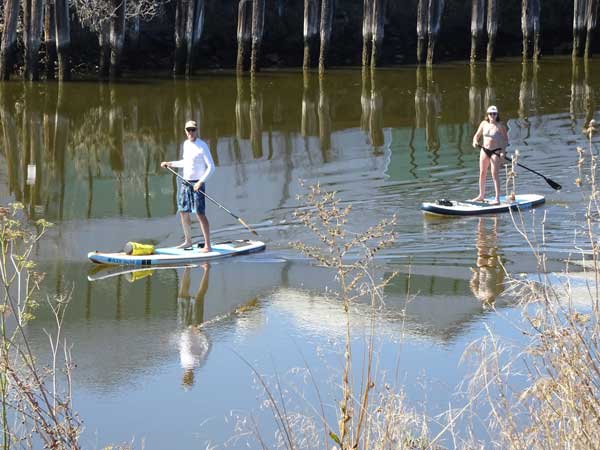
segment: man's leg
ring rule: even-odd
[[[197,215],[203,235],[205,244],[202,252],[208,252],[212,251],[210,240],[210,229],[208,220],[205,214],[197,214]]]
[[[190,246],[192,244],[191,233],[191,225],[190,214],[186,212],[180,212],[181,220],[184,236],[184,242],[177,247],[182,248]]]

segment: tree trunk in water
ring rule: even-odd
[[[586,6],[587,0],[574,0],[573,28],[573,42],[572,57],[574,58],[582,56],[581,42],[582,40],[586,22],[585,14],[587,9]]]
[[[124,45],[125,29],[125,20],[126,0],[113,0],[114,15],[111,19],[110,26],[110,62],[109,77],[112,81],[121,75],[121,63]]]
[[[188,9],[186,0],[177,0],[176,4],[175,25],[174,29],[175,45],[175,50],[173,72],[175,76],[181,75],[185,72],[186,53],[187,45],[185,35],[187,20],[187,13]]]
[[[424,61],[424,57],[425,41],[427,30],[427,22],[428,0],[419,0],[417,10],[417,24],[416,28],[417,34],[417,63],[421,65]]]
[[[489,63],[495,59],[494,51],[495,53],[495,42],[497,31],[498,24],[497,21],[497,0],[488,0],[487,23],[487,33],[488,35],[487,52],[486,58]]]
[[[333,22],[333,18],[335,6],[335,0],[322,0],[321,6],[320,37],[319,69],[319,75],[323,76],[326,67]]]
[[[238,7],[237,41],[238,45],[237,52],[236,71],[240,73],[246,70],[248,66],[247,61],[247,51],[251,38],[251,28],[252,20],[251,15],[252,11],[250,7],[251,0],[240,0]]]
[[[480,39],[484,24],[484,0],[472,0],[471,32],[471,49],[470,60],[474,61],[478,59],[478,52]]]
[[[109,74],[110,62],[110,55],[109,32],[109,24],[105,22],[99,32],[98,36],[100,52],[99,59],[99,75],[101,79],[108,79]]]
[[[541,52],[540,41],[541,29],[540,31],[541,21],[540,22],[541,7],[540,0],[530,0],[531,9],[530,12],[532,22],[533,40],[533,57],[534,61],[538,61]]]
[[[318,34],[319,14],[320,10],[317,0],[304,0],[304,20],[303,31],[304,45],[303,70],[307,70],[313,66],[314,59],[313,56],[316,49],[316,46]]]
[[[434,60],[434,52],[435,46],[439,32],[444,6],[444,0],[429,0],[428,21],[428,40],[427,63],[428,67],[432,65]]]
[[[70,25],[69,4],[69,0],[55,0],[55,30],[56,44],[58,63],[58,76],[59,80],[70,80],[71,76],[70,55],[71,46]]]
[[[25,0],[24,7],[24,33],[25,55],[25,79],[34,81],[39,79],[39,63],[38,56],[41,43],[41,39],[43,24],[43,0]]]
[[[586,43],[584,53],[585,58],[592,57],[591,50],[592,37],[595,30],[597,21],[598,5],[598,0],[588,0],[586,17],[587,21],[586,27],[587,31]]]
[[[539,35],[540,21],[539,17],[540,13],[540,5],[539,0],[522,0],[521,19],[521,24],[523,39],[522,58],[527,59],[532,56],[537,59],[539,55]]]
[[[373,0],[372,27],[372,44],[371,48],[372,52],[371,57],[371,67],[375,68],[379,60],[380,48],[384,37],[384,33],[385,11],[386,7],[385,0]]]
[[[373,42],[372,30],[373,30],[372,24],[373,22],[373,4],[375,0],[363,0],[363,12],[362,35],[363,39],[362,62],[363,67],[370,65],[370,59],[372,51],[371,47]]]
[[[44,14],[44,45],[46,53],[45,71],[46,79],[51,80],[55,78],[56,53],[55,22],[55,2],[47,1],[44,6],[45,11]]]
[[[251,62],[250,72],[254,74],[259,70],[259,60],[264,28],[265,4],[265,0],[253,0],[252,7],[252,39]]]
[[[4,18],[3,16],[4,29],[2,35],[0,50],[0,79],[5,80],[9,80],[16,49],[17,25],[19,13],[19,0],[6,0],[4,3]]]

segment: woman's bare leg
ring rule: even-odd
[[[482,150],[480,153],[480,162],[479,185],[479,196],[471,200],[474,201],[483,201],[485,198],[485,191],[487,176],[487,171],[490,164],[490,159]]]
[[[501,164],[500,159],[497,155],[493,155],[491,159],[491,169],[492,177],[494,185],[495,193],[495,200],[493,204],[500,204],[500,192],[499,173]]]

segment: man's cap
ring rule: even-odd
[[[197,125],[195,121],[191,120],[185,123],[185,129],[190,128],[197,128]]]
[[[498,108],[494,105],[488,106],[487,113],[498,113]]]

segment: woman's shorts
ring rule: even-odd
[[[205,183],[203,183],[199,191],[194,191],[193,186],[197,181],[190,180],[189,183],[180,183],[177,199],[178,211],[180,212],[200,214],[205,215],[205,197],[203,194],[205,191]]]

